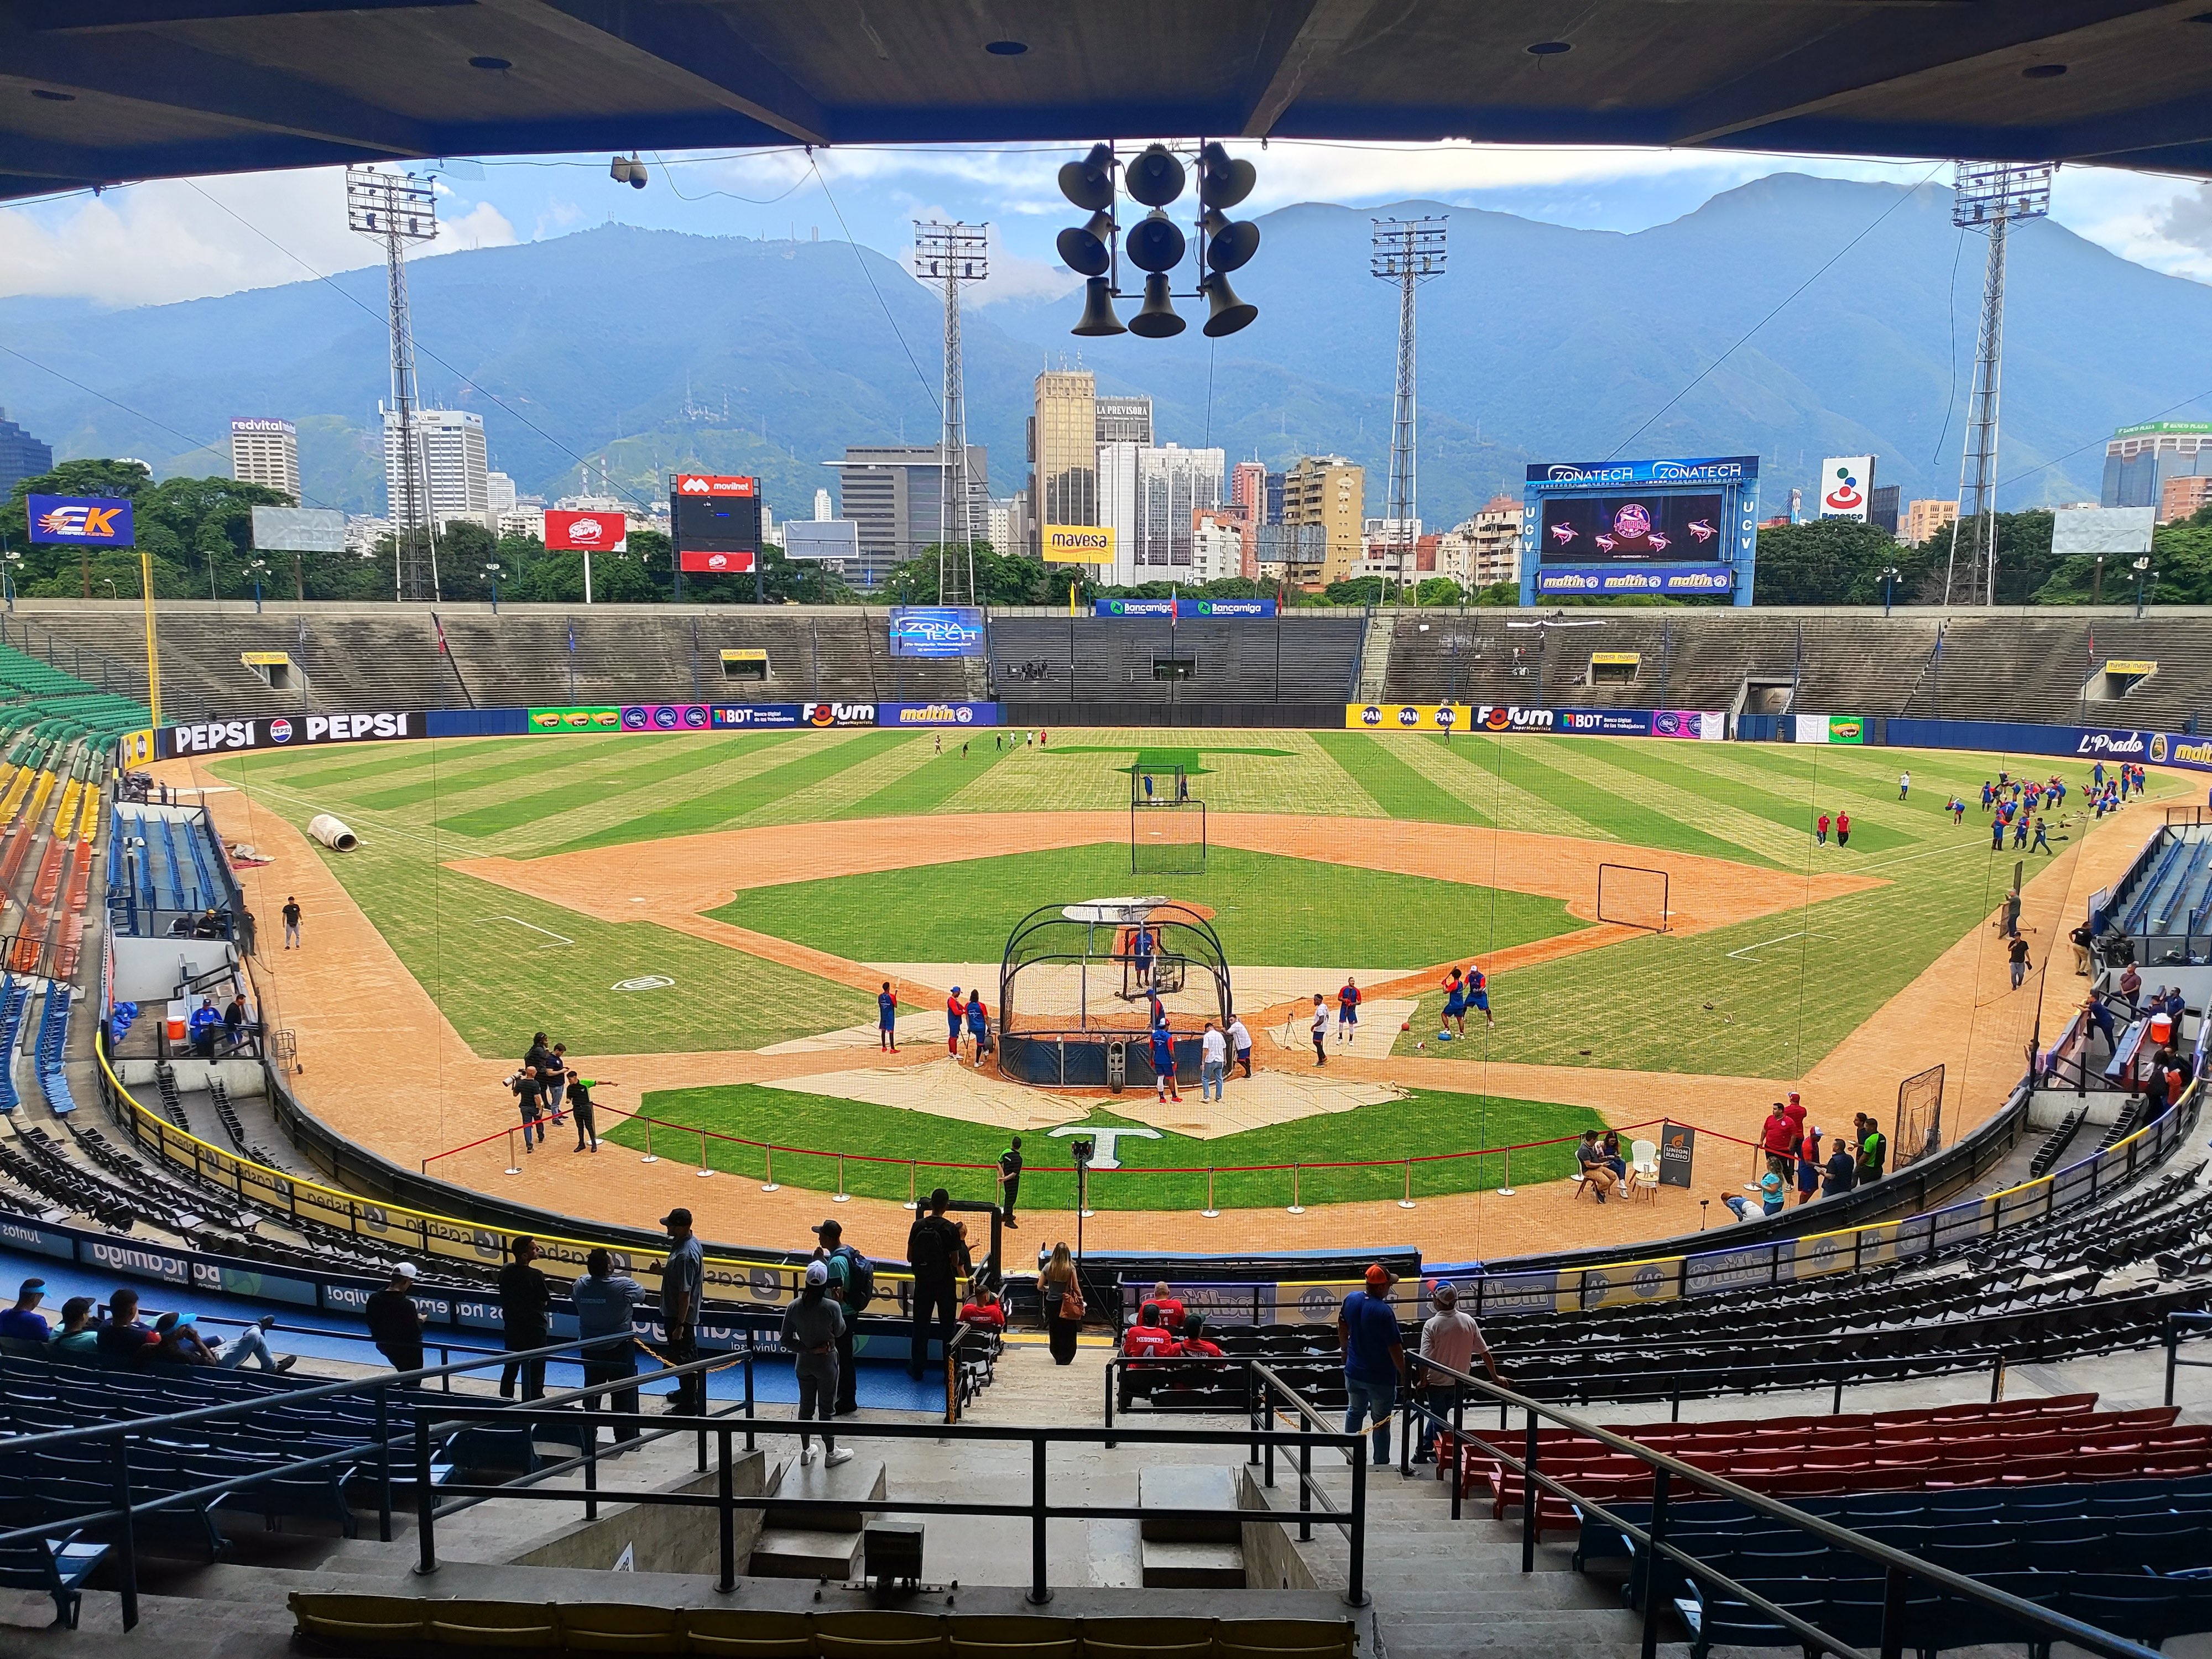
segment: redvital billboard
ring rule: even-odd
[[[618,512],[594,512],[550,510],[544,515],[544,546],[550,550],[571,550],[593,552],[621,550],[626,547],[627,521],[624,514]]]

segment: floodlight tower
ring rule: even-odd
[[[407,246],[432,240],[437,233],[434,187],[428,179],[356,164],[346,170],[349,228],[382,241],[386,251],[391,360],[391,397],[399,448],[398,489],[389,505],[395,521],[396,599],[435,601],[439,597],[434,518],[430,496],[427,454],[416,416],[419,404],[404,259]]]
[[[915,269],[918,277],[943,283],[945,313],[942,425],[939,450],[940,483],[939,600],[945,600],[945,547],[956,531],[966,554],[967,601],[975,603],[973,546],[977,532],[968,469],[960,315],[960,286],[988,277],[987,226],[931,221],[915,222]]]
[[[1945,603],[1949,604],[1961,537],[1970,538],[1969,591],[1981,586],[1984,603],[1994,605],[1996,527],[1995,522],[2004,293],[2008,226],[2014,222],[2045,217],[2049,210],[2053,164],[1960,162],[1955,171],[1953,220],[1959,228],[1985,230],[1989,242],[1956,525],[1946,576]]]
[[[1413,522],[1416,513],[1415,289],[1422,280],[1441,274],[1445,267],[1447,218],[1440,216],[1410,221],[1372,220],[1370,267],[1371,275],[1400,284],[1400,314],[1388,511],[1401,539],[1396,570],[1401,597],[1408,567],[1414,562],[1417,542]]]

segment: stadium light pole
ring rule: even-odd
[[[957,530],[966,577],[968,605],[976,605],[974,561],[976,524],[968,462],[960,300],[961,285],[988,279],[988,226],[933,221],[915,221],[915,266],[917,278],[942,284],[944,313],[942,421],[939,444],[939,604],[945,603],[945,555],[949,537]]]
[[[486,563],[483,568],[490,580],[492,613],[496,617],[499,610],[498,585],[501,566],[496,562]]]
[[[1898,567],[1893,564],[1886,566],[1881,573],[1884,584],[1884,613],[1886,620],[1891,616],[1893,585],[1901,574]]]
[[[2154,574],[2151,570],[2151,561],[2147,556],[2136,558],[2131,565],[2136,577],[2135,616],[2140,621],[2144,614],[2146,577],[2154,581]]]
[[[437,534],[426,442],[418,416],[419,398],[405,264],[408,246],[434,240],[437,234],[434,188],[428,179],[358,164],[345,172],[349,228],[381,242],[386,254],[392,410],[398,449],[398,477],[392,477],[390,434],[386,453],[387,484],[398,483],[398,499],[387,502],[395,526],[395,599],[438,600]]]
[[[1411,221],[1381,219],[1371,221],[1370,275],[1398,284],[1400,301],[1392,436],[1386,510],[1398,544],[1395,565],[1400,605],[1403,604],[1407,567],[1418,557],[1416,468],[1416,355],[1415,290],[1420,281],[1443,274],[1446,263],[1447,218],[1437,216]]]

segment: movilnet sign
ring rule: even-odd
[[[678,497],[704,499],[750,497],[757,493],[757,480],[750,477],[678,473],[676,477],[672,492]]]
[[[627,545],[627,520],[623,513],[550,510],[544,515],[544,544],[547,550],[596,552],[623,550]]]
[[[156,734],[161,754],[165,758],[198,754],[250,751],[274,748],[320,746],[337,744],[416,738],[426,735],[422,714],[380,711],[226,720],[165,727]]]
[[[32,543],[90,546],[135,546],[135,532],[131,502],[117,498],[54,495],[32,494],[27,496],[29,537]]]
[[[1657,1152],[1660,1184],[1687,1188],[1692,1186],[1696,1130],[1693,1126],[1663,1123]]]

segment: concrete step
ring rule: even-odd
[[[1212,1541],[1156,1541],[1146,1540],[1140,1542],[1142,1584],[1147,1589],[1245,1588],[1247,1580],[1242,1548],[1238,1544]]]
[[[830,1499],[846,1501],[881,1500],[887,1494],[887,1468],[883,1460],[861,1455],[835,1468],[820,1460],[805,1466],[794,1458],[785,1468],[769,1495],[779,1498]],[[801,1509],[773,1511],[767,1518],[769,1530],[860,1532],[865,1525],[867,1511]]]
[[[1146,1466],[1139,1471],[1139,1506],[1144,1509],[1191,1509],[1233,1510],[1239,1506],[1240,1471],[1229,1465],[1203,1466]],[[1243,1524],[1235,1519],[1210,1520],[1148,1515],[1140,1520],[1140,1535],[1146,1541],[1239,1544]]]
[[[855,1576],[863,1539],[860,1531],[831,1531],[781,1528],[763,1531],[751,1553],[746,1571],[752,1577],[848,1581]]]

